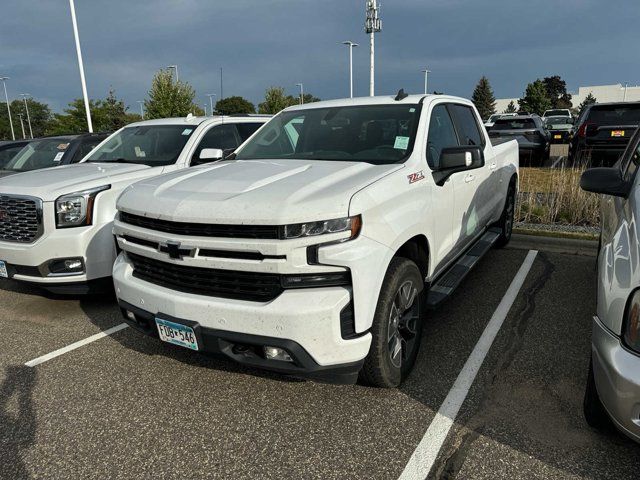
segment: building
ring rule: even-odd
[[[579,87],[577,92],[569,92],[572,96],[572,103],[574,108],[578,107],[590,93],[596,98],[598,103],[629,101],[640,101],[640,86],[634,86],[618,84],[606,85]],[[507,108],[509,103],[513,101],[517,109],[519,98],[503,98],[501,99],[496,99],[496,112],[503,113]]]

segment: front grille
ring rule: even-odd
[[[32,197],[0,195],[0,241],[27,243],[32,243],[42,235],[42,209],[40,200]]]
[[[140,216],[121,211],[119,214],[119,220],[128,224],[156,231],[180,235],[206,237],[233,238],[268,239],[279,239],[279,226],[251,225],[234,225],[208,224],[168,221]]]
[[[281,275],[257,272],[247,272],[184,266],[176,265],[130,253],[126,253],[133,265],[133,276],[145,281],[174,290],[182,292],[215,297],[262,302],[273,300],[283,292]]]

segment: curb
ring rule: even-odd
[[[517,234],[513,233],[511,239],[507,247],[513,249],[532,249],[557,253],[596,257],[598,252],[598,241],[592,240],[576,239],[552,237],[537,235]]]

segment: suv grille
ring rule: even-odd
[[[0,195],[0,241],[27,243],[33,242],[42,235],[42,209],[40,200],[32,197],[28,197]]]
[[[257,272],[247,272],[184,266],[176,265],[130,253],[126,253],[133,265],[133,276],[145,281],[177,291],[188,293],[224,298],[264,302],[272,300],[279,296],[283,291],[280,275]]]
[[[156,231],[180,235],[206,237],[235,238],[279,239],[279,227],[275,226],[251,225],[232,225],[189,223],[185,222],[178,222],[156,219],[140,216],[121,211],[119,214],[119,220],[125,223],[136,226]]]

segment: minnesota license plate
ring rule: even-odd
[[[199,350],[197,340],[194,331],[191,327],[157,318],[155,319],[160,338],[162,341],[194,350]]]
[[[611,132],[611,137],[624,137],[625,135],[625,131],[623,130],[614,130],[612,131]]]
[[[560,139],[563,137],[559,134],[555,134],[554,137],[554,139]]]
[[[0,278],[8,278],[8,273],[6,264],[4,261],[0,261]]]

